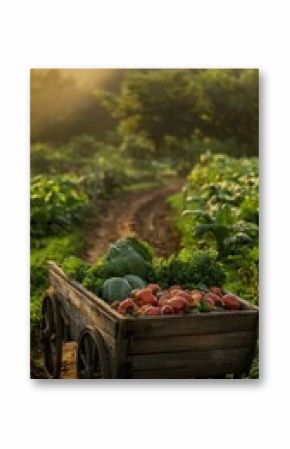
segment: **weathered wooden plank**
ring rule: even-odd
[[[205,369],[204,367],[180,368],[176,369],[146,370],[135,370],[132,374],[133,379],[201,379],[217,377],[223,377],[227,374],[235,374],[239,375],[244,372],[244,366],[242,362],[238,362],[232,365],[224,364],[226,365],[221,364],[218,366],[209,366]]]
[[[248,347],[252,343],[254,336],[254,331],[241,331],[239,332],[225,332],[216,334],[169,336],[165,338],[164,337],[148,338],[141,339],[129,338],[128,343],[128,354],[149,354],[167,352],[198,350],[225,349]]]
[[[129,336],[136,338],[147,338],[185,335],[216,334],[222,332],[251,331],[255,329],[257,325],[258,315],[257,311],[243,310],[245,311],[227,312],[215,313],[169,317],[160,317],[136,319],[128,319],[126,323],[126,328]]]
[[[220,374],[222,372],[226,373],[235,372],[246,364],[247,357],[249,352],[249,348],[238,348],[234,349],[219,349],[207,351],[185,351],[170,353],[162,353],[146,355],[133,355],[127,358],[133,373],[140,370],[147,370],[151,371],[156,370],[161,370],[182,369],[202,372],[204,376],[209,376],[208,372]]]
[[[127,319],[119,314],[104,301],[85,288],[77,282],[67,277],[65,274],[53,261],[48,262],[49,270],[49,274],[50,280],[52,285],[59,290],[63,290],[67,292],[72,288],[78,291],[84,297],[89,300],[96,305],[108,315],[112,317],[117,320],[122,320]]]
[[[75,288],[71,286],[67,286],[62,282],[58,275],[54,272],[53,279],[53,285],[58,295],[62,301],[66,301],[79,310],[79,313],[84,315],[84,316],[92,325],[96,325],[100,329],[111,335],[115,338],[117,330],[118,324],[117,320],[113,317],[107,314],[105,310],[102,309]]]

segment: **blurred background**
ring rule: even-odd
[[[185,173],[190,170],[191,165],[203,151],[221,152],[236,156],[254,156],[258,154],[258,71],[249,69],[171,70],[144,70],[58,69],[33,69],[31,73],[31,164],[32,174],[43,173],[61,173],[73,170],[83,172],[94,162],[99,164],[102,157],[109,159],[121,154],[126,163],[140,166],[141,161],[146,162],[154,160]]]

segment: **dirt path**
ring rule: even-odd
[[[178,249],[179,243],[178,235],[172,224],[172,212],[165,199],[179,189],[180,181],[173,181],[168,185],[147,190],[142,190],[135,192],[128,193],[120,197],[111,200],[107,202],[97,222],[87,236],[87,249],[84,256],[89,262],[93,262],[107,250],[108,246],[119,238],[129,236],[135,235],[147,241],[154,246],[158,255],[166,256],[170,254]]]
[[[182,182],[178,180],[171,180],[169,184],[145,190],[141,190],[124,194],[105,203],[102,208],[101,212],[96,219],[91,225],[87,235],[86,250],[83,256],[88,262],[93,262],[107,250],[108,246],[119,238],[134,235],[139,237],[149,242],[155,249],[157,255],[162,256],[167,256],[177,251],[179,247],[179,238],[172,222],[172,211],[165,199],[172,194],[180,189]],[[72,379],[76,378],[75,366],[76,360],[76,344],[73,342],[63,344],[63,364],[61,377],[65,379]],[[41,359],[38,357],[38,374],[34,377],[39,378],[45,378],[44,371],[41,366]]]

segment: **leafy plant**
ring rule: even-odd
[[[66,275],[71,278],[77,281],[78,282],[82,282],[82,281],[85,277],[90,265],[81,259],[80,259],[75,256],[70,256],[64,260],[62,264],[62,268]]]
[[[31,233],[32,237],[37,237],[55,234],[71,227],[73,223],[79,221],[88,203],[88,198],[80,186],[80,179],[72,175],[61,176],[53,178],[43,175],[39,175],[31,179]]]
[[[209,286],[214,285],[221,286],[225,281],[225,274],[220,264],[216,260],[216,256],[213,252],[205,251],[207,252],[188,250],[186,251],[182,251],[177,255],[173,255],[168,258],[156,258],[153,265],[154,271],[154,281],[158,283],[165,288],[170,286],[176,284],[192,288],[202,284]]]
[[[258,226],[259,208],[259,192],[258,161],[254,158],[247,158],[237,159],[221,154],[213,155],[209,153],[201,154],[199,161],[189,175],[188,180],[182,191],[171,199],[171,204],[180,214],[177,219],[177,225],[181,234],[182,246],[190,252],[195,247],[203,250],[212,249],[217,251],[218,258],[222,263],[227,275],[227,288],[233,291],[246,299],[258,303],[258,280],[259,266],[258,248],[259,230]]]

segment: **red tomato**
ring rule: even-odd
[[[146,316],[155,316],[160,315],[161,310],[160,309],[159,307],[149,306],[149,305],[144,307],[144,311]]]
[[[227,294],[223,296],[222,301],[223,299],[225,309],[230,310],[237,310],[241,309],[242,306],[240,302],[236,296],[231,294]]]
[[[185,298],[178,296],[176,296],[174,297],[168,301],[168,305],[169,305],[173,308],[175,312],[179,312],[185,310],[188,306],[188,302]]]
[[[123,315],[130,314],[131,314],[137,310],[137,307],[135,303],[132,299],[128,298],[120,302],[120,303],[117,310],[118,312],[119,313]]]
[[[146,288],[138,291],[135,296],[135,299],[138,305],[142,306],[143,305],[148,304],[153,306],[157,306],[158,304],[157,298],[153,295],[151,290]]]
[[[161,309],[161,315],[167,315],[174,314],[174,310],[171,306],[167,304],[167,305],[162,306]]]
[[[209,286],[209,290],[213,293],[221,297],[223,296],[222,293],[222,289],[219,287],[215,286],[211,286],[210,288]]]
[[[219,296],[213,293],[206,293],[204,297],[213,301],[214,305],[218,307],[224,307],[225,304],[224,303],[223,299]]]

